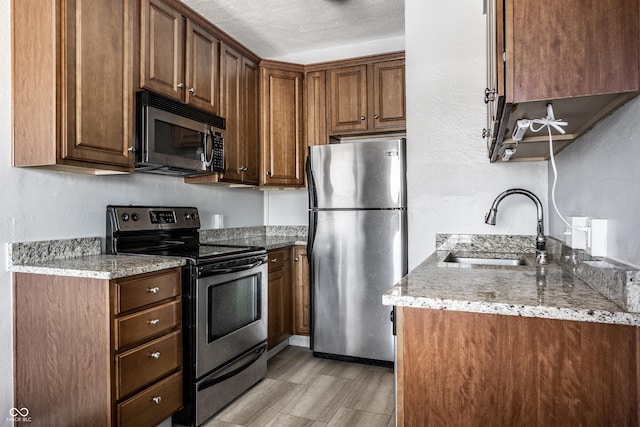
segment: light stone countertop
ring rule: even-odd
[[[300,236],[253,236],[238,239],[218,241],[214,243],[221,244],[237,245],[258,246],[263,247],[269,250],[273,250],[298,245],[307,245],[306,237]]]
[[[448,249],[436,251],[382,296],[382,301],[384,305],[519,316],[640,326],[640,313],[632,313],[611,301],[555,262],[542,266],[533,265],[512,267],[503,267],[474,265],[468,269],[443,261],[452,251]],[[533,254],[527,253],[521,255],[533,262]],[[475,256],[483,254],[477,251],[468,253]]]
[[[49,260],[29,265],[12,265],[10,271],[27,273],[103,279],[114,279],[167,269],[185,265],[185,259],[180,258],[153,257],[129,255],[93,255],[81,257]]]
[[[13,272],[80,277],[103,279],[114,279],[167,269],[185,265],[187,260],[180,258],[175,258],[129,255],[117,255],[101,254],[100,237],[57,240],[11,243],[8,252],[9,257],[8,264],[9,270]]]

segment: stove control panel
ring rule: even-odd
[[[200,229],[200,221],[197,208],[193,207],[160,207],[138,206],[107,206],[107,226],[108,232],[119,232],[156,230],[179,229]]]

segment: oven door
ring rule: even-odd
[[[267,336],[267,265],[262,263],[258,265],[237,266],[218,274],[213,272],[196,280],[196,378],[199,378],[266,340]]]

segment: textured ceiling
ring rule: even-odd
[[[186,4],[261,57],[271,59],[299,53],[404,36],[404,0],[182,0]]]

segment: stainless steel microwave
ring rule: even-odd
[[[224,135],[225,119],[148,91],[139,91],[136,95],[136,130],[135,163],[136,171],[179,176],[201,175],[213,172],[224,172],[225,168]]]

